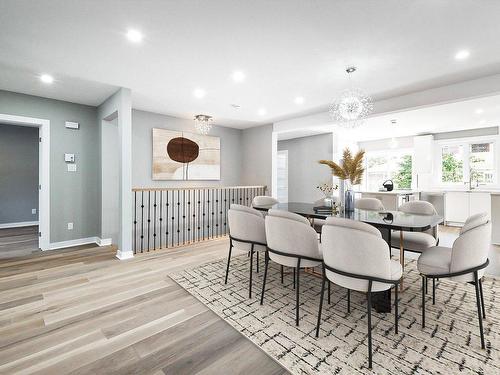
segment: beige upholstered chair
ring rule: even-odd
[[[257,251],[257,270],[259,261],[258,256],[259,252],[266,251],[266,243],[265,222],[262,213],[252,208],[246,206],[235,204],[231,204],[228,216],[230,244],[225,279],[225,284],[227,284],[232,248],[234,247],[238,249],[250,252],[250,267],[249,290],[249,299],[252,295],[252,281],[253,255]]]
[[[299,289],[300,269],[306,267],[314,267],[322,264],[322,255],[320,250],[316,232],[310,225],[309,221],[305,218],[299,215],[285,211],[270,209],[265,219],[265,226],[268,249],[266,253],[264,279],[262,288],[261,305],[263,303],[269,259],[283,266],[292,267],[296,269],[296,325],[299,325]]]
[[[418,260],[417,265],[419,271],[422,277],[422,326],[425,327],[425,280],[428,278],[436,279],[443,278],[448,278],[454,281],[473,283],[475,287],[477,308],[481,341],[481,348],[485,348],[482,318],[485,318],[485,310],[482,283],[482,278],[484,274],[484,270],[487,266],[489,262],[487,259],[491,241],[491,224],[486,213],[481,213],[469,217],[462,228],[459,236],[453,244],[452,248],[438,246],[430,248],[422,253]],[[433,301],[435,301],[435,293],[433,293]]]
[[[438,227],[436,226],[424,232],[403,232],[403,247],[405,251],[420,253],[431,247],[438,245]],[[403,204],[399,207],[399,211],[411,214],[424,215],[438,215],[434,207],[431,203],[424,201],[411,201]],[[391,234],[391,247],[400,248],[400,231],[393,231]]]
[[[375,198],[360,198],[355,200],[355,208],[364,210],[379,211],[384,211],[385,209],[382,203],[379,199]]]
[[[280,202],[276,199],[270,196],[255,196],[252,202],[252,206],[271,206],[278,203]]]
[[[323,278],[316,333],[316,337],[319,336],[325,281],[328,280],[340,286],[348,289],[348,312],[350,299],[350,290],[355,290],[360,292],[367,293],[368,347],[369,367],[372,368],[371,301],[372,292],[388,290],[394,286],[395,292],[395,331],[398,332],[398,304],[397,285],[401,280],[402,268],[399,262],[390,259],[387,249],[387,244],[382,238],[380,231],[371,225],[357,221],[334,217],[329,217],[323,227],[322,246],[324,263]]]

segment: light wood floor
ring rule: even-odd
[[[288,372],[247,339],[172,281],[167,274],[227,255],[228,240],[218,240],[174,250],[165,250],[137,256],[132,260],[120,261],[115,258],[115,249],[111,247],[92,247],[87,249],[40,252],[27,257],[0,261],[0,373],[39,374],[283,374]]]
[[[0,229],[0,259],[7,258],[30,255],[31,253],[39,251],[38,244],[38,226],[27,226],[29,227],[11,228]]]

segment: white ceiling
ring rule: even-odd
[[[305,127],[278,135],[278,139],[282,140],[332,132],[342,130],[342,137],[358,142],[363,141],[427,134],[500,126],[500,95],[486,97],[445,104],[375,116],[368,118],[364,124],[358,128],[347,130],[327,122],[313,126]],[[396,120],[395,125],[390,121]]]
[[[118,0],[84,1],[78,0],[2,0],[0,4],[0,88],[15,91],[93,105],[97,105],[118,86],[132,88],[134,108],[190,118],[197,113],[213,114],[218,124],[242,128],[324,109],[340,90],[346,87],[345,66],[356,64],[355,81],[377,99],[394,96],[500,72],[500,50],[498,46],[500,1],[452,0],[418,1],[386,0],[382,1],[282,0],[214,0],[210,1]],[[143,31],[144,41],[139,45],[130,44],[124,35],[128,27]],[[39,84],[36,76],[45,72],[54,75],[56,82],[50,87]],[[237,85],[230,78],[234,70],[243,70],[248,78]],[[457,50],[470,49],[471,57],[464,61],[455,61],[454,56]],[[191,93],[199,86],[208,92],[203,99],[195,99]],[[304,96],[305,104],[295,105],[295,96]],[[265,116],[257,115],[260,107],[268,109]],[[241,110],[232,109],[231,103],[241,104]]]

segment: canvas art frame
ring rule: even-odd
[[[220,180],[220,137],[199,134],[195,133],[159,128],[152,128],[153,155],[152,164],[152,180],[177,180],[182,181],[205,180]]]

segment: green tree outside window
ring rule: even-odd
[[[412,155],[404,155],[399,163],[399,168],[393,178],[395,183],[399,189],[410,189],[412,180]]]
[[[461,182],[463,179],[463,160],[458,160],[451,154],[447,153],[443,153],[442,158],[442,182]]]

